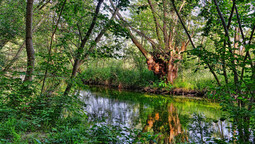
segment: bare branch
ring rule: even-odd
[[[184,0],[182,4],[179,9],[179,11],[180,13],[183,7],[186,2],[185,0]]]

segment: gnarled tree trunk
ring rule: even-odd
[[[137,47],[144,56],[146,58],[146,62],[149,70],[153,71],[155,75],[157,75],[160,79],[164,80],[173,84],[175,79],[177,78],[178,68],[178,61],[182,59],[181,53],[186,50],[187,44],[188,46],[189,41],[181,39],[176,40],[175,32],[177,28],[178,20],[177,16],[170,12],[167,6],[167,0],[162,0],[163,5],[162,16],[160,18],[157,14],[161,13],[155,11],[160,9],[156,8],[156,3],[152,3],[152,1],[148,0],[148,2],[154,21],[155,28],[156,38],[151,38],[143,32],[136,29],[128,22],[122,17],[120,13],[117,14],[116,20],[124,27],[126,27],[132,41]],[[150,43],[153,50],[152,52],[148,52],[144,47],[137,39],[133,33],[133,32],[147,40]],[[172,24],[167,23],[167,19],[172,18],[175,22]],[[181,11],[186,1],[183,1],[182,5],[179,11]],[[110,0],[112,7],[115,9],[114,3]],[[174,17],[171,16],[174,15]]]

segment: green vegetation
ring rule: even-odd
[[[150,143],[154,142],[163,143],[180,143],[189,142],[188,137],[192,137],[195,142],[202,143],[208,142],[221,143],[249,143],[255,141],[255,62],[255,21],[254,0],[239,1],[235,0],[144,0],[12,0],[0,0],[0,143],[121,143],[126,140],[128,144],[133,142]],[[99,85],[118,87],[120,91],[125,88],[143,90],[155,93],[177,93],[178,91],[205,92],[206,102],[187,99],[171,98],[165,96],[133,93],[96,89],[91,96],[95,99],[107,99],[105,105],[110,105],[112,110],[121,111],[117,107],[123,103],[130,104],[130,109],[123,113],[131,111],[133,115],[126,116],[140,124],[139,128],[133,128],[125,126],[118,126],[95,120],[85,110],[93,100],[85,104],[82,98],[83,90],[94,84]],[[222,131],[226,126],[232,134],[227,138]],[[211,131],[210,124],[222,128],[216,132]],[[98,92],[106,96],[93,97]],[[139,115],[141,119],[132,119]],[[113,107],[109,101],[118,106]],[[211,103],[207,101],[215,101],[219,103]],[[104,119],[111,118],[110,114]]]
[[[121,84],[123,88],[140,88],[144,87],[157,80],[157,76],[154,76],[153,72],[149,71],[148,70],[144,68],[141,70],[136,69],[132,68],[125,68],[125,64],[113,60],[109,60],[109,62],[105,63],[104,66],[100,67],[90,62],[90,66],[86,67],[85,69],[80,76],[81,79],[92,84],[108,85],[110,86],[111,85],[117,87]]]
[[[178,77],[173,84],[165,85],[164,81],[158,79],[152,72],[147,69],[145,65],[141,68],[137,68],[136,65],[128,63],[124,63],[120,61],[109,58],[104,60],[103,64],[98,64],[98,61],[89,62],[89,65],[85,67],[81,74],[79,76],[82,80],[93,85],[101,85],[117,87],[121,84],[123,88],[143,88],[147,86],[150,86],[159,88],[163,88],[167,87],[170,91],[175,88],[181,88],[187,90],[201,90],[209,89],[218,85],[214,81],[213,75],[207,70],[199,70],[195,72],[195,70],[188,67],[185,68],[186,63],[183,64],[182,68],[179,73]],[[222,81],[224,77],[220,77]]]

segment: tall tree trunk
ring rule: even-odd
[[[27,4],[26,21],[26,43],[27,59],[27,68],[26,75],[24,81],[32,81],[32,74],[34,70],[34,62],[35,60],[34,51],[32,39],[32,25],[33,9],[33,0],[27,0]]]

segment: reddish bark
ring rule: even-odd
[[[175,56],[170,56],[174,54],[170,53],[164,53],[166,54],[154,53],[154,54],[152,53],[150,58],[149,59],[148,57],[146,62],[149,70],[154,72],[154,74],[158,76],[160,79],[164,79],[168,82],[172,83],[172,85],[174,81],[177,77],[178,69],[178,63],[174,62],[177,60],[179,60],[179,58],[181,58],[179,55]]]
[[[167,19],[171,18],[172,13],[167,11],[167,4],[166,0],[162,0],[163,4],[163,10],[162,19],[158,18],[156,10],[157,10],[156,5],[151,2],[151,0],[148,0],[154,21],[155,27],[155,31],[157,38],[152,38],[141,31],[135,28],[118,13],[116,18],[123,27],[126,27],[130,37],[132,41],[144,56],[147,61],[148,69],[154,72],[159,78],[168,82],[173,83],[177,77],[178,69],[178,61],[182,59],[181,53],[186,50],[186,48],[190,40],[183,40],[183,39],[178,42],[176,42],[175,30],[177,26],[177,22],[178,18],[176,14],[174,21],[175,20],[174,24],[170,27],[168,26]],[[148,52],[142,44],[137,40],[136,36],[133,32],[146,39],[152,46],[153,52]],[[112,6],[115,10],[112,0],[110,0]],[[180,9],[181,12],[184,2]],[[162,24],[158,21],[161,20]]]
[[[188,134],[182,128],[181,122],[176,108],[172,103],[170,104],[169,104],[166,111],[167,111],[167,115],[164,114],[166,114],[165,110],[160,112],[155,112],[155,115],[148,115],[147,122],[146,120],[146,124],[143,128],[142,133],[139,134],[138,137],[141,137],[141,134],[145,132],[154,132],[155,136],[157,134],[159,135],[157,141],[159,143],[163,143],[161,142],[168,143],[174,143],[174,140],[177,139],[183,143],[188,141]]]

